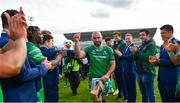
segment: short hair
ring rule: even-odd
[[[105,42],[110,41],[111,41],[111,38],[110,37],[106,37],[105,40]]]
[[[52,33],[50,31],[46,30],[42,30],[41,33],[43,35],[51,35]]]
[[[114,33],[113,31],[113,35],[119,34],[117,35],[121,36],[121,33],[117,31],[115,31]]]
[[[27,36],[28,40],[31,40],[32,42],[32,38],[33,39],[35,35],[34,34],[39,31],[40,31],[40,28],[37,26],[29,26],[27,30]]]
[[[131,33],[126,33],[125,36],[129,36],[133,37]]]
[[[10,16],[11,17],[17,14],[18,13],[20,13],[16,10],[8,10],[4,11],[1,15],[2,25],[3,28],[7,28],[9,26],[8,23],[6,16],[4,14],[5,12],[9,14]]]
[[[47,34],[43,36],[43,43],[45,43],[45,41],[49,41],[54,38],[53,37],[53,36]]]
[[[161,30],[166,29],[164,30],[171,31],[172,31],[173,34],[174,31],[173,26],[168,24],[164,25],[159,29]]]
[[[143,29],[139,31],[139,33],[141,32],[145,32],[148,36],[149,35],[149,31],[147,29]]]

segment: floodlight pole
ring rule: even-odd
[[[34,17],[32,16],[28,16],[28,20],[30,21],[30,27],[32,24],[33,21],[34,23]]]

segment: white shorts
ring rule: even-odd
[[[91,85],[91,90],[93,90],[96,86],[98,83],[100,78],[92,78]]]

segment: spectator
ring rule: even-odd
[[[44,77],[44,88],[45,98],[45,102],[58,102],[59,93],[58,92],[59,88],[58,90],[59,78],[59,63],[62,57],[61,53],[59,53],[57,49],[53,46],[53,37],[50,35],[47,34],[43,35],[43,45],[40,45],[40,48],[43,55],[47,57],[48,60],[52,63],[53,69],[54,70],[48,71],[48,73],[46,77]]]
[[[171,54],[170,52],[168,55],[168,43],[170,42],[174,44],[174,42],[180,43],[173,35],[174,30],[172,25],[166,24],[168,25],[163,25],[160,29],[161,36],[164,43],[160,48],[160,57],[154,59],[153,63],[159,65],[158,80],[158,86],[160,93],[162,101],[163,102],[177,102],[176,99],[175,93],[176,89],[176,85],[178,80],[178,73],[180,69],[179,65],[175,64],[170,60]]]
[[[75,59],[75,55],[74,50],[67,50],[67,56],[65,58],[65,67],[68,73],[68,77],[67,75],[69,81],[72,92],[73,97],[74,96],[77,95],[77,89],[80,83],[80,76],[79,72],[80,66],[80,60],[76,58]]]
[[[89,68],[89,64],[87,58],[83,58],[81,61],[81,65],[80,72],[83,79],[84,81],[86,79],[88,74]]]
[[[123,39],[121,39],[121,35],[120,32],[114,32],[113,34],[114,40],[113,47],[114,53],[116,64],[114,73],[115,77],[115,78],[119,92],[117,97],[116,98],[116,99],[123,98],[124,101],[125,99],[126,101],[127,97],[125,90],[125,87],[122,86],[124,85],[123,78],[124,77],[123,74],[122,63],[122,59],[118,57],[118,53],[117,55],[116,52],[118,49],[121,53],[125,47],[125,43]],[[124,99],[123,97],[124,95]]]
[[[125,36],[125,40],[126,44],[125,48],[121,54],[120,50],[118,53],[115,54],[118,54],[119,57],[122,58],[123,62],[123,66],[122,64],[123,68],[124,78],[124,82],[125,86],[124,86],[127,93],[127,98],[128,102],[136,102],[136,68],[134,59],[132,54],[130,50],[130,49],[133,45],[134,47],[133,38],[132,34],[128,33],[126,33]]]
[[[35,102],[37,101],[36,86],[35,87],[36,82],[35,79],[42,76],[46,74],[47,70],[46,66],[47,67],[51,67],[51,65],[49,62],[45,61],[44,64],[36,66],[36,65],[31,64],[31,62],[27,56],[23,66],[22,67],[19,74],[10,78],[5,79],[1,79],[1,84],[3,92],[4,100],[6,102]],[[6,29],[5,32],[6,30],[5,34],[9,36],[9,34],[11,34],[9,26],[7,23],[7,19],[4,19],[4,12],[1,16],[3,25],[3,29]],[[18,14],[18,11],[14,10],[6,10],[5,12],[9,14],[11,16]],[[10,39],[6,39],[9,41],[10,41]],[[12,44],[9,46],[13,46]],[[4,45],[6,45],[5,43]],[[19,58],[18,56],[17,58]]]
[[[105,40],[107,46],[112,47],[113,47],[112,41],[110,37],[106,37]]]
[[[14,16],[11,15],[6,12],[3,13],[2,22],[3,22],[5,21],[3,19],[6,19],[6,25],[3,23],[3,32],[2,31],[1,37],[5,34],[6,37],[6,32],[9,32],[7,37],[9,37],[13,40],[14,46],[12,46],[7,49],[7,47],[0,49],[0,77],[3,78],[12,77],[19,74],[20,72],[20,70],[25,60],[27,50],[26,49],[25,41],[27,36],[26,29],[27,25],[24,14],[22,10],[22,8],[20,8],[20,13],[19,11],[18,15]],[[3,102],[3,96],[1,86],[0,84],[0,102]],[[0,42],[1,42],[2,38],[0,38]],[[17,25],[12,25],[15,24]],[[8,27],[9,29],[6,28]]]
[[[156,74],[155,71],[155,66],[148,61],[150,56],[155,55],[157,53],[157,49],[154,40],[151,38],[150,37],[149,31],[145,29],[141,29],[139,33],[139,38],[141,39],[142,43],[139,47],[139,49],[136,47],[135,46],[130,49],[133,54],[135,59],[136,59],[137,73],[138,74],[137,77],[138,82],[142,96],[142,102],[155,102],[154,84],[154,79]]]

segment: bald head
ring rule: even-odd
[[[92,37],[98,36],[102,38],[102,36],[101,32],[97,31],[93,32],[91,37],[94,38]]]
[[[92,37],[91,38],[96,48],[97,46],[99,48],[101,46],[102,40],[102,36],[101,32],[97,31],[92,33]]]

